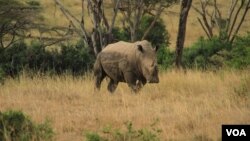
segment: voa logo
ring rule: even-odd
[[[230,135],[237,136],[246,136],[246,133],[244,129],[238,130],[240,129],[226,129],[226,132],[228,136],[232,136]]]

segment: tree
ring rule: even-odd
[[[89,47],[91,51],[95,54],[96,57],[99,52],[100,52],[102,48],[113,40],[112,34],[112,30],[114,26],[118,10],[118,5],[120,1],[121,0],[116,0],[114,4],[114,14],[113,14],[111,22],[108,22],[107,18],[105,14],[105,8],[104,10],[103,0],[87,0],[86,2],[82,0],[82,15],[80,20],[75,16],[62,4],[60,0],[54,0],[56,4],[57,5],[58,5],[60,9],[65,16],[70,22],[71,24],[75,29],[78,35],[83,38],[85,45]],[[85,21],[84,16],[86,7],[87,7],[88,13],[89,16],[91,21],[94,26],[90,31],[92,32],[88,32],[85,27]]]
[[[124,27],[126,24],[129,28],[131,40],[132,42],[137,40],[141,40],[145,39],[145,38],[155,24],[156,22],[159,18],[164,9],[170,6],[176,2],[178,1],[176,0],[123,0],[119,5],[119,7],[118,7],[121,12],[123,16],[123,22]],[[145,31],[142,37],[140,39],[137,35],[138,28],[142,21],[142,18],[147,14],[153,16],[154,18],[150,24]]]
[[[228,9],[228,13],[227,17],[223,17],[221,12],[217,4],[217,0],[200,0],[200,9],[196,7],[193,6],[194,10],[198,12],[201,17],[202,18],[199,17],[197,18],[204,31],[209,39],[210,39],[215,35],[214,30],[216,26],[218,29],[219,37],[223,40],[230,41],[228,42],[232,43],[237,35],[239,30],[241,26],[244,21],[248,11],[250,8],[250,0],[231,0],[230,8]],[[212,7],[213,10],[208,10],[209,7]]]
[[[181,5],[180,11],[179,24],[178,32],[177,36],[176,51],[176,55],[175,64],[177,68],[180,68],[181,66],[182,55],[183,49],[185,38],[186,26],[187,18],[192,2],[192,0],[182,0]]]
[[[25,33],[25,31],[29,30],[32,22],[33,20],[36,16],[39,11],[39,6],[33,5],[29,5],[21,2],[17,0],[0,0],[0,48],[7,48],[20,39],[19,37],[23,36]]]
[[[69,31],[73,30],[69,27],[55,27],[49,26],[45,24],[42,24],[39,18],[42,17],[40,14],[42,7],[38,1],[34,1],[30,0],[31,1],[11,0],[0,0],[0,48],[7,48],[11,46],[15,43],[21,40],[28,39],[35,39],[40,41],[41,42],[43,47],[44,47],[72,38],[71,32]],[[33,32],[36,31],[38,32]]]
[[[130,30],[131,40],[132,41],[145,39],[147,35],[150,31],[165,8],[177,1],[175,0],[111,0],[111,4],[113,7],[114,12],[111,18],[108,19],[105,14],[104,4],[104,0],[85,0],[87,1],[82,0],[82,16],[80,20],[75,16],[62,4],[60,0],[54,0],[61,10],[65,16],[70,22],[75,29],[79,36],[83,38],[85,43],[92,51],[96,55],[108,44],[114,41],[113,32],[114,27],[116,19],[118,12],[121,12],[123,16],[123,23],[128,25]],[[136,34],[142,18],[146,14],[154,15],[154,19],[146,30],[141,39],[137,39]],[[85,28],[84,9],[87,8],[89,17],[93,25],[94,25],[92,29],[87,31]]]

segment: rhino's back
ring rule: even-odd
[[[136,44],[127,42],[121,41],[120,41],[116,43],[110,44],[103,49],[102,52],[105,53],[111,53],[109,54],[116,53],[120,53],[122,55],[127,55],[132,54],[135,50],[135,45]]]

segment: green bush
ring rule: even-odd
[[[213,66],[222,67],[220,64],[222,63],[218,61],[214,55],[219,55],[219,52],[223,50],[230,50],[232,47],[232,45],[228,42],[221,41],[218,37],[215,37],[210,40],[202,38],[201,38],[195,43],[190,47],[186,48],[184,48],[183,53],[183,57],[182,61],[185,67],[190,68],[207,69]]]
[[[86,141],[103,141],[105,140],[101,138],[100,135],[94,132],[88,132],[90,133],[86,133],[85,137],[86,135]]]
[[[26,3],[32,6],[40,6],[40,2],[37,0],[28,0]]]
[[[145,38],[145,39],[149,41],[155,46],[163,46],[167,47],[169,44],[169,40],[170,36],[167,30],[166,29],[164,22],[163,23],[162,19],[160,19],[156,21],[154,25],[151,29],[149,33]],[[137,31],[136,32],[136,39],[139,40],[141,39],[144,33],[150,25],[154,19],[154,17],[152,16],[144,16],[142,19]],[[119,41],[120,40],[126,41],[130,41],[131,37],[130,36],[130,32],[128,27],[120,28],[117,27],[113,29],[113,33],[115,40]]]
[[[247,32],[249,33],[245,36],[237,37],[234,43],[233,42],[233,47],[231,51],[230,52],[229,59],[227,59],[227,65],[232,68],[241,69],[246,68],[250,66],[250,32]]]
[[[30,44],[32,45],[26,50],[27,54],[26,58],[28,63],[27,62],[26,69],[36,72],[44,72],[49,71],[54,68],[53,63],[54,65],[54,59],[53,61],[54,55],[57,55],[57,52],[50,52],[45,50],[45,49],[40,42],[34,41]]]
[[[85,47],[78,45],[74,46],[62,46],[61,49],[61,53],[59,56],[60,62],[61,60],[61,64],[62,65],[58,64],[57,69],[61,70],[68,71],[75,75],[82,74],[87,71],[91,69],[93,65],[94,61],[94,56],[90,55],[88,49]]]
[[[162,19],[158,19],[155,23],[153,27],[151,29],[149,33],[145,38],[146,40],[150,41],[153,45],[158,46],[163,46],[167,47],[169,44],[169,40],[170,36],[167,30],[166,29],[165,25]],[[141,39],[144,33],[150,25],[154,19],[154,17],[152,16],[143,16],[141,23],[137,32],[137,39]]]
[[[46,122],[41,124],[37,124],[33,123],[29,117],[25,115],[20,111],[8,111],[6,112],[0,112],[0,140],[3,141],[9,141],[7,140],[16,141],[42,141],[40,140],[47,141],[52,140],[54,133],[49,122],[47,120]]]
[[[245,36],[237,37],[235,41],[234,41],[232,45],[230,42],[223,40],[217,37],[215,37],[209,40],[209,39],[200,38],[199,40],[190,47],[186,48],[184,48],[183,55],[183,64],[188,68],[208,69],[215,68],[219,68],[226,67],[239,69],[248,68],[250,65],[250,33],[249,33]]]
[[[23,42],[19,42],[14,44],[10,47],[3,49],[2,48],[0,54],[1,56],[0,61],[0,65],[3,70],[7,76],[8,75],[9,75],[13,77],[17,75],[24,67],[27,63],[26,55],[27,45]]]
[[[89,141],[129,141],[160,141],[159,134],[160,136],[161,130],[156,128],[155,129],[156,122],[151,125],[150,128],[146,128],[138,129],[137,130],[133,128],[133,124],[130,122],[125,122],[126,130],[121,131],[120,129],[114,129],[109,126],[105,128],[104,128],[102,133],[90,132],[86,134],[85,135],[86,140]]]
[[[161,47],[160,47],[157,53],[157,60],[160,67],[160,68],[164,69],[171,68],[173,66],[174,60],[174,52],[171,52],[169,49],[169,48],[163,46]]]
[[[5,73],[3,69],[2,69],[0,65],[0,84],[4,84],[5,77]]]
[[[93,65],[94,61],[94,57],[89,53],[88,48],[84,46],[82,41],[80,41],[75,45],[61,45],[59,51],[55,50],[50,51],[46,50],[40,42],[33,41],[29,47],[24,42],[20,42],[13,45],[5,49],[0,48],[0,56],[1,54],[0,63],[0,67],[1,69],[0,74],[0,78],[3,78],[3,75],[8,75],[13,77],[17,76],[20,72],[24,70],[24,69],[32,72],[49,73],[59,74],[67,72],[73,73],[71,74],[76,75],[80,75],[91,69]]]
[[[114,27],[112,32],[114,36],[114,40],[117,41],[125,41],[129,42],[130,40],[130,34],[128,29],[126,28],[124,28]]]

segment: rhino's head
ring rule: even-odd
[[[158,47],[152,48],[151,44],[149,43],[147,44],[138,44],[137,46],[137,50],[139,53],[139,57],[137,59],[139,60],[139,64],[138,64],[141,70],[142,75],[145,77],[148,83],[159,83],[158,71],[157,60],[156,54],[158,49]]]

